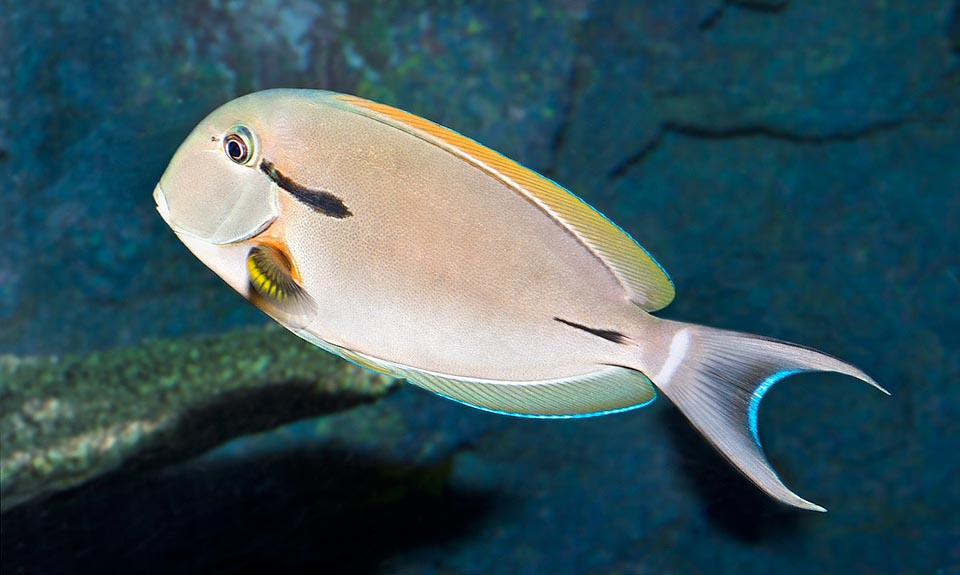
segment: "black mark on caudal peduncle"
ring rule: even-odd
[[[624,344],[629,343],[629,338],[618,331],[592,328],[581,324],[562,319],[558,317],[553,317],[554,320],[569,326],[586,332],[610,341],[615,343]]]
[[[328,191],[311,189],[301,185],[280,173],[276,168],[273,163],[263,159],[259,165],[262,172],[281,188],[291,194],[296,199],[317,212],[330,217],[341,219],[349,217],[353,215],[348,208],[340,198]]]

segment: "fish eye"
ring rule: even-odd
[[[245,127],[237,126],[230,130],[223,139],[223,149],[226,155],[234,162],[238,164],[245,164],[249,162],[254,155],[254,141],[250,132]]]

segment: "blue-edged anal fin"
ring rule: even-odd
[[[839,359],[806,347],[758,336],[663,320],[662,324],[668,347],[662,355],[661,366],[657,372],[649,374],[653,382],[680,410],[695,427],[737,468],[766,493],[783,503],[808,510],[825,511],[822,507],[800,497],[784,485],[765,457],[757,434],[757,411],[764,393],[777,382],[791,374],[813,371],[837,372],[857,378],[886,393],[877,383],[861,370]]]
[[[405,379],[409,382],[447,398],[472,407],[504,415],[548,419],[578,418],[605,415],[642,407],[652,402],[657,396],[655,388],[641,372],[618,366],[598,366],[597,371],[553,380],[531,381],[510,381],[488,380],[431,372],[391,362],[326,343],[325,348],[359,365],[377,372]]]

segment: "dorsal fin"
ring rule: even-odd
[[[332,99],[346,104],[343,108],[393,126],[441,147],[477,166],[514,189],[540,208],[571,233],[614,274],[635,304],[647,311],[655,311],[668,305],[674,297],[674,286],[667,273],[652,256],[624,231],[581,199],[551,180],[456,132],[420,117],[386,105],[343,94],[335,94]]]

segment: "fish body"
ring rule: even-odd
[[[659,387],[731,462],[771,496],[797,507],[823,510],[788,490],[765,461],[756,432],[756,411],[765,390],[785,376],[800,371],[838,371],[877,385],[857,368],[814,350],[765,338],[655,318],[652,314],[674,299],[673,283],[660,265],[625,232],[561,186],[455,132],[401,110],[349,95],[309,90],[269,90],[239,98],[210,113],[181,145],[153,193],[159,213],[189,249],[233,288],[301,338],[368,368],[400,377],[457,401],[495,412],[544,418],[598,415],[640,407],[653,400]]]

